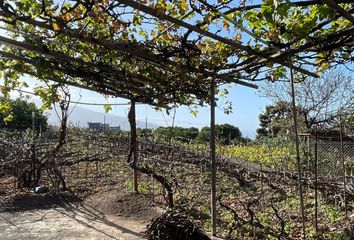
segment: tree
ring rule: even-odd
[[[234,143],[237,143],[243,141],[242,134],[238,127],[236,127],[230,124],[222,124],[220,125],[218,124],[215,126],[216,130],[217,139],[220,144],[227,145]],[[210,128],[208,127],[203,127],[198,135],[196,139],[196,142],[201,143],[206,143],[210,141]]]
[[[37,131],[41,130],[44,131],[46,130],[48,125],[47,122],[47,116],[45,116],[42,110],[38,109],[34,103],[30,103],[25,100],[18,98],[16,100],[6,99],[2,97],[0,99],[0,106],[2,106],[0,109],[0,128],[24,130],[32,127],[32,112],[36,113],[35,114],[35,126]]]
[[[177,127],[158,127],[154,132],[155,136],[159,139],[169,139],[173,138],[178,140],[182,142],[186,142],[188,143],[193,140],[197,137],[199,133],[199,129],[194,127],[189,128]]]
[[[229,124],[221,124],[223,125],[218,125],[216,129],[217,129],[218,139],[221,144],[228,145],[241,141],[242,141],[242,134],[239,128]]]
[[[141,137],[147,138],[151,136],[153,131],[152,129],[144,128],[137,128],[137,135]],[[121,130],[120,132],[122,132]]]
[[[342,71],[338,70],[327,71],[320,79],[308,79],[298,82],[295,87],[296,101],[298,109],[300,124],[304,125],[306,129],[310,129],[315,126],[323,128],[332,128],[337,126],[339,121],[340,116],[350,115],[353,111],[354,107],[354,83],[351,76],[346,76]],[[259,89],[262,96],[270,98],[274,103],[272,108],[266,110],[263,115],[260,114],[261,128],[268,127],[267,119],[267,115],[282,111],[288,114],[288,110],[282,109],[281,104],[291,102],[291,95],[289,85],[287,82],[279,82],[272,84],[265,84]],[[260,134],[264,133],[264,129],[259,129]],[[276,134],[277,129],[273,129]]]
[[[263,137],[272,138],[286,135],[288,132],[293,130],[293,119],[291,103],[287,102],[277,102],[273,105],[266,106],[265,111],[259,115],[260,128],[256,130],[257,134],[257,138],[265,138]],[[303,114],[304,110],[301,107],[297,107],[299,127],[300,131],[305,130]]]
[[[197,137],[196,138],[196,143],[206,143],[210,141],[210,127],[203,127],[200,131]],[[217,126],[216,124],[215,128]]]

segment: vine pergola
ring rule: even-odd
[[[309,0],[305,1],[265,0],[255,4],[247,0],[243,1],[221,0],[216,1],[196,0],[79,0],[75,1],[69,0],[56,1],[50,0],[0,0],[1,33],[0,38],[0,66],[5,84],[4,95],[14,88],[27,85],[19,76],[26,74],[52,85],[64,84],[92,90],[107,96],[119,97],[131,100],[132,105],[129,117],[132,128],[132,146],[130,155],[132,166],[136,167],[137,155],[135,123],[135,101],[161,108],[182,105],[192,106],[210,104],[211,108],[211,135],[215,130],[215,94],[219,94],[221,85],[234,83],[248,87],[256,88],[256,81],[275,81],[286,78],[289,68],[292,83],[303,80],[308,76],[317,77],[328,68],[341,64],[349,65],[353,62],[354,32],[354,5],[352,0]],[[216,177],[215,156],[215,142],[212,136],[211,145],[212,187],[212,216],[213,234],[215,234],[216,207],[215,186]],[[43,98],[49,97],[49,92],[44,87],[36,90]],[[296,114],[294,120],[296,126]]]

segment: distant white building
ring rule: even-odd
[[[105,124],[100,122],[88,122],[88,126],[89,130],[98,131],[120,131],[121,129],[121,127],[120,126],[110,127],[110,125],[109,124]]]
[[[110,126],[108,125],[110,124],[105,124],[98,122],[88,122],[88,128],[91,130],[99,131],[103,131],[108,130]]]

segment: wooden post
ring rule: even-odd
[[[106,131],[106,117],[104,114],[104,118],[103,129],[104,134]]]
[[[133,160],[131,163],[132,163],[133,173],[133,191],[137,193],[138,193],[138,178],[137,174],[136,165],[138,159],[137,152],[138,145],[137,141],[136,122],[136,117],[135,102],[133,99],[131,102],[131,106],[128,114],[128,118],[130,125],[131,129],[130,136],[131,134],[130,156],[128,157],[132,158],[130,161]]]
[[[152,188],[153,202],[155,202],[155,193],[154,180],[153,176],[151,174]]]
[[[305,217],[305,213],[303,195],[302,177],[301,166],[300,156],[299,143],[298,128],[297,115],[296,104],[295,95],[294,80],[293,71],[294,70],[290,69],[290,77],[291,93],[292,101],[293,117],[294,127],[295,137],[296,153],[296,157],[298,176],[299,193],[300,197],[300,207],[302,220],[303,230],[303,237],[306,238]],[[291,64],[290,60],[288,64]]]
[[[213,77],[211,81],[210,100],[210,105],[211,109],[210,116],[210,147],[211,169],[211,213],[212,235],[216,237],[216,170],[217,172],[216,165],[216,150],[215,135],[216,137],[215,130],[215,81]]]
[[[33,190],[35,193],[36,183],[35,185],[36,179],[36,164],[35,147],[35,113],[36,112],[32,111],[32,154],[33,170]]]

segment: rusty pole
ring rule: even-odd
[[[293,117],[294,127],[295,137],[296,153],[296,157],[298,176],[299,193],[300,201],[300,206],[302,221],[303,232],[304,238],[306,238],[305,217],[305,211],[303,195],[302,174],[301,168],[300,151],[299,147],[300,143],[299,144],[298,128],[297,113],[295,95],[294,78],[292,69],[290,69],[290,79],[291,93],[292,101]],[[288,64],[291,64],[290,60]]]
[[[215,79],[213,78],[211,79],[210,102],[210,109],[211,107],[210,116],[210,147],[211,169],[211,215],[212,231],[212,235],[216,237],[216,170],[217,172],[216,165],[216,157],[215,126]]]

